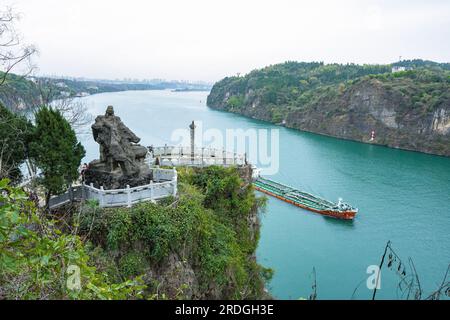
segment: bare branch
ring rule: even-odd
[[[26,67],[25,74],[29,74],[34,68],[31,58],[37,53],[36,47],[32,45],[26,45],[22,44],[22,38],[15,28],[16,21],[21,17],[8,7],[0,12],[0,73],[1,71],[0,80],[0,85],[2,85],[6,82],[8,74],[15,68],[26,63]]]
[[[86,104],[79,99],[69,97],[71,98],[64,98],[53,101],[52,106],[53,107],[61,112],[61,113],[66,119],[70,124],[77,134],[84,134],[88,124],[92,123],[92,116],[87,110]]]
[[[55,80],[46,78],[40,78],[36,80],[36,85],[39,92],[41,104],[34,107],[40,108],[43,105],[47,105],[61,112],[61,113],[78,135],[87,133],[86,129],[93,119],[92,115],[88,112],[88,108],[83,101],[76,97],[68,96],[64,96],[61,89],[55,84]]]

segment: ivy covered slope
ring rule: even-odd
[[[142,203],[131,208],[100,209],[95,203],[89,203],[73,208],[65,208],[50,215],[38,210],[22,191],[8,186],[7,180],[0,180],[0,298],[15,299],[231,299],[260,299],[269,298],[264,290],[265,282],[271,277],[272,271],[264,268],[256,263],[255,252],[259,237],[259,223],[257,211],[264,206],[264,198],[256,198],[248,179],[251,173],[249,168],[239,170],[235,168],[210,167],[203,169],[180,169],[179,196],[156,204]],[[78,290],[72,278],[77,269],[81,277]]]
[[[63,230],[57,226],[58,221],[47,216],[37,208],[35,203],[29,200],[28,195],[18,188],[10,187],[8,179],[1,179],[0,184],[0,300],[7,299],[30,299],[34,300],[49,299],[130,299],[143,297],[142,293],[145,287],[142,281],[139,277],[128,280],[120,280],[116,283],[112,283],[112,277],[96,268],[92,260],[92,252],[88,242],[83,241],[77,234],[77,229],[72,226]]]
[[[441,155],[450,156],[450,63],[443,64],[420,60],[401,61],[393,65],[349,65],[288,62],[253,71],[244,76],[226,78],[216,83],[213,87],[207,101],[209,107],[232,112],[301,130],[352,140]],[[393,66],[406,67],[405,71],[391,72]],[[372,130],[376,132],[374,141],[370,141]]]
[[[82,210],[80,228],[82,234],[90,240],[97,252],[96,263],[104,271],[111,275],[116,282],[141,276],[146,285],[146,295],[158,298],[211,299],[258,299],[267,298],[264,288],[265,281],[271,277],[271,270],[264,268],[256,263],[255,252],[259,237],[259,223],[257,212],[264,204],[263,200],[256,198],[246,172],[240,172],[235,168],[210,167],[202,169],[179,169],[179,197],[168,199],[159,204],[143,203],[132,208],[112,209],[101,209],[94,207],[86,207]]]

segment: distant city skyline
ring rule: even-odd
[[[151,78],[133,78],[129,77],[117,78],[101,78],[95,77],[73,76],[61,75],[53,74],[55,75],[44,74],[33,74],[28,77],[33,78],[44,78],[61,79],[83,81],[101,81],[122,82],[131,83],[135,82],[137,83],[141,82],[150,83],[160,83],[164,82],[177,83],[196,84],[213,85],[214,82],[210,81],[196,80],[185,80],[173,79]]]
[[[423,1],[354,0],[334,1],[321,0],[313,1],[288,0],[266,1],[240,1],[236,0],[220,1],[194,0],[152,1],[80,0],[71,2],[54,0],[6,0],[4,4],[9,5],[23,15],[17,26],[26,42],[35,44],[41,53],[35,59],[39,74],[97,79],[157,79],[213,82],[228,76],[247,73],[252,70],[287,61],[322,61],[326,63],[388,64],[403,59],[422,59],[450,63],[450,1],[439,0]]]

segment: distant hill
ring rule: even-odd
[[[35,83],[26,79],[23,77],[12,74],[8,74],[6,80],[0,87],[0,103],[9,109],[15,111],[22,110],[41,104],[42,101],[39,90]]]
[[[434,68],[446,70],[450,70],[450,63],[441,63],[435,62],[428,60],[415,59],[413,60],[403,60],[392,64],[392,66],[398,66],[415,69],[420,68]]]
[[[177,90],[189,90],[191,91],[204,90],[210,91],[211,86],[207,84],[197,83],[190,83],[174,81],[133,82],[106,80],[79,80],[63,78],[33,77],[29,79],[12,74],[8,74],[7,79],[4,84],[0,86],[0,103],[14,111],[25,110],[40,105],[45,101],[68,97],[78,97],[107,92],[113,92],[135,90],[162,90],[166,89]]]
[[[442,155],[450,156],[450,64],[419,60],[407,60],[388,65],[368,65],[291,62],[269,66],[240,77],[228,77],[216,83],[213,87],[207,101],[209,107],[236,113],[297,129],[341,138]],[[393,66],[406,67],[404,71],[392,72]],[[375,135],[373,142],[370,137],[373,130]]]

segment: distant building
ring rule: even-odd
[[[61,88],[65,88],[68,86],[63,82],[59,82],[55,84],[57,87]]]
[[[400,66],[393,66],[392,69],[392,73],[403,71],[406,71],[406,67]]]

